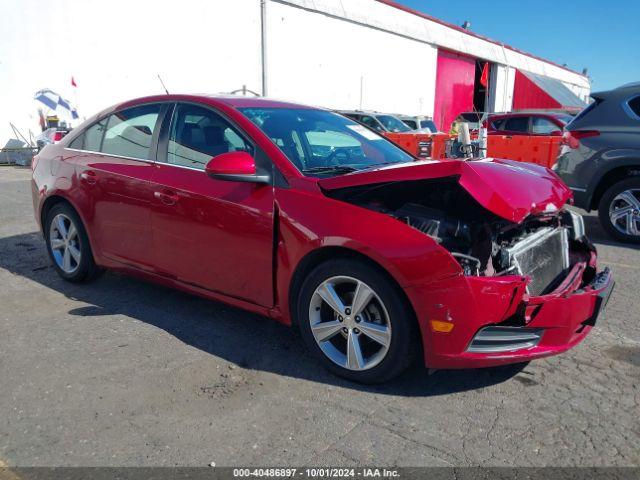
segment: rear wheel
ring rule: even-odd
[[[46,217],[44,228],[47,250],[57,272],[64,279],[71,282],[80,282],[90,280],[101,271],[95,264],[85,229],[78,215],[72,207],[65,203],[60,203],[51,208]]]
[[[413,313],[401,295],[382,272],[364,262],[348,259],[330,261],[319,265],[312,271],[302,285],[298,298],[296,311],[298,324],[303,338],[309,348],[329,370],[345,378],[362,383],[379,383],[399,375],[411,362],[415,356],[418,337]]]
[[[640,178],[631,178],[612,185],[606,190],[601,199],[598,212],[600,221],[607,232],[613,237],[621,241],[627,242],[640,243]]]

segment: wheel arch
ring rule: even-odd
[[[70,199],[62,195],[56,194],[52,194],[44,200],[40,209],[40,223],[43,236],[45,236],[45,222],[48,214],[56,205],[63,204],[67,205],[78,215],[83,227],[89,241],[89,246],[95,258],[95,254],[94,243],[92,235],[87,226],[87,223],[81,212]]]
[[[70,206],[79,215],[78,209],[66,198],[60,195],[55,194],[46,198],[43,203],[40,209],[40,223],[43,235],[45,230],[45,222],[48,214],[55,205],[59,204],[64,203]]]
[[[630,159],[624,163],[626,164],[616,166],[608,170],[602,174],[597,182],[590,199],[588,206],[588,210],[596,210],[599,208],[599,204],[606,190],[616,183],[625,179],[636,176],[640,177],[640,158],[636,159]]]
[[[297,312],[295,306],[295,302],[299,293],[304,280],[309,273],[316,267],[324,262],[338,258],[359,260],[363,262],[377,270],[388,279],[392,287],[399,295],[403,302],[405,302],[413,316],[413,320],[418,331],[420,330],[415,309],[407,294],[398,281],[391,273],[378,262],[366,255],[360,252],[350,248],[341,246],[324,246],[307,253],[298,263],[291,278],[288,294],[288,303],[292,326],[298,323]]]

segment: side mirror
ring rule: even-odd
[[[266,174],[258,174],[254,159],[249,153],[242,151],[235,151],[221,154],[212,158],[205,167],[205,173],[211,177],[220,180],[255,183],[265,184],[271,181],[270,175]]]
[[[550,136],[562,136],[563,134],[564,133],[560,130],[555,130],[550,132]]]

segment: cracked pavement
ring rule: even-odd
[[[640,248],[616,243],[605,236],[592,212],[585,220],[589,234],[598,246],[601,264],[613,267],[617,285],[604,315],[584,342],[567,353],[525,365],[485,370],[440,371],[431,375],[417,367],[387,385],[368,387],[352,384],[327,374],[304,350],[297,335],[288,328],[261,317],[155,285],[108,272],[89,285],[71,285],[58,278],[47,259],[44,245],[33,218],[28,169],[0,167],[0,461],[10,466],[206,466],[286,465],[355,466],[640,466],[640,310],[637,287],[640,276]]]

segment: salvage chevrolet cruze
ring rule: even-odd
[[[72,282],[88,281],[104,268],[126,272],[274,318],[297,327],[310,350],[333,372],[359,382],[381,382],[400,374],[418,354],[429,368],[472,368],[527,361],[565,351],[580,342],[591,330],[614,285],[609,271],[596,272],[596,250],[586,238],[581,217],[564,207],[572,194],[554,173],[544,167],[500,160],[450,161],[418,161],[374,132],[334,112],[256,98],[167,95],[129,101],[97,114],[56,144],[46,146],[33,161],[33,201],[51,259],[59,275]]]

